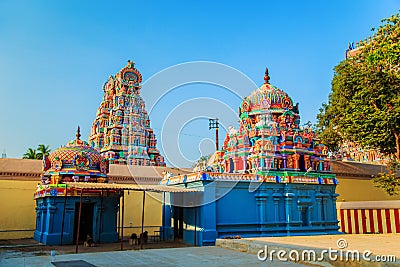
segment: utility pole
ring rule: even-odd
[[[218,118],[214,118],[216,119],[209,119],[209,130],[214,129],[215,129],[216,137],[215,136],[216,144],[216,151],[220,150],[219,149],[219,144],[218,131],[219,127]]]

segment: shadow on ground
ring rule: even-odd
[[[47,246],[40,243],[33,239],[17,239],[15,240],[0,240],[0,254],[2,259],[11,258],[39,256],[44,256],[51,255],[51,251],[55,251],[55,255],[71,254],[76,252],[76,245],[51,246]],[[115,251],[121,251],[121,242],[115,243],[96,244],[94,247],[86,247],[81,244],[78,245],[78,253],[106,252]],[[157,242],[150,242],[143,245],[143,249],[152,249],[171,248],[189,247],[194,246],[180,241],[161,241]],[[123,250],[141,250],[141,245],[130,245],[128,240],[124,240],[123,246]]]

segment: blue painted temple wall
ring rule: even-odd
[[[175,194],[170,195],[170,203],[163,208],[164,234],[166,239],[179,238],[172,219],[177,216],[173,209],[182,209],[183,242],[194,244],[196,229],[196,245],[214,245],[216,238],[233,237],[238,236],[243,237],[266,236],[301,235],[326,234],[338,234],[338,223],[336,215],[336,195],[335,191],[336,185],[267,183],[261,183],[245,181],[233,182],[226,181],[210,182],[188,182],[185,187],[203,189],[204,193],[195,193]],[[192,208],[197,203],[203,204]]]

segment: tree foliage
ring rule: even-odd
[[[362,147],[369,147],[380,151],[392,159],[392,163],[388,165],[389,173],[382,177],[382,181],[386,179],[386,184],[398,185],[395,174],[400,160],[400,32],[400,14],[396,14],[384,20],[369,42],[362,43],[357,54],[339,63],[334,69],[335,73],[332,82],[332,90],[327,104],[323,104],[317,117],[318,121],[317,126],[322,141],[333,151],[337,150],[341,143],[346,140],[355,142]],[[387,177],[393,179],[392,183],[388,182]],[[392,189],[388,193],[393,194],[396,190]]]
[[[51,150],[49,147],[49,145],[39,144],[37,149],[29,148],[28,148],[27,152],[23,155],[23,159],[41,159],[45,156],[47,156],[50,154]]]
[[[208,160],[210,159],[211,155],[204,155],[202,156],[195,162],[194,163],[192,166],[193,169],[200,170],[204,170],[206,168]]]
[[[49,155],[51,151],[48,144],[46,147],[44,144],[39,144],[37,150],[37,157],[38,159],[42,159],[44,156],[48,156]]]
[[[27,152],[23,155],[23,159],[37,159],[37,154],[35,149],[29,148],[28,148]]]

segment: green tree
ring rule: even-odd
[[[27,152],[23,155],[23,159],[37,159],[37,154],[35,149],[29,148],[28,148]]]
[[[49,147],[49,145],[45,146],[44,144],[39,144],[37,149],[37,153],[36,158],[38,159],[42,159],[44,155],[45,156],[48,156],[50,154],[51,150]]]
[[[51,150],[49,147],[49,145],[39,144],[37,149],[36,150],[32,148],[28,148],[27,152],[23,155],[23,159],[38,159],[40,160],[44,157],[42,156],[47,156],[50,154]]]
[[[390,194],[395,194],[400,183],[396,173],[400,160],[400,67],[399,63],[400,57],[400,14],[396,14],[384,20],[369,42],[362,42],[359,53],[341,62],[334,68],[335,72],[332,82],[332,91],[329,97],[328,103],[323,105],[317,117],[318,121],[317,126],[322,141],[332,150],[337,150],[343,140],[353,141],[362,147],[368,147],[379,150],[390,158],[391,162],[388,166],[388,173],[382,174],[375,181]]]
[[[212,155],[208,155],[204,156],[201,156],[192,166],[192,168],[199,170],[203,170],[207,167],[207,163],[211,156]]]

